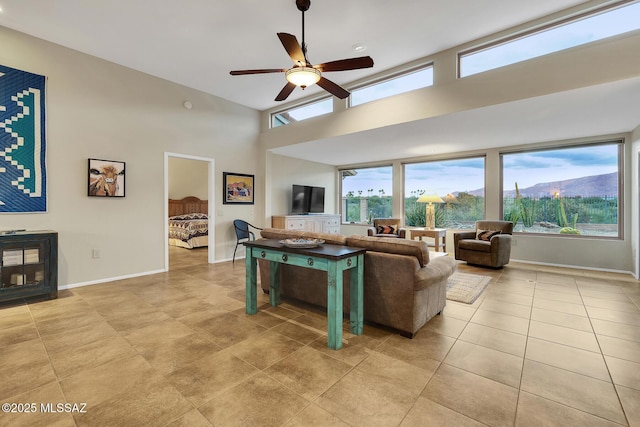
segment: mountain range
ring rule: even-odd
[[[540,183],[534,185],[526,188],[519,188],[520,194],[526,197],[537,197],[548,196],[553,197],[556,192],[563,196],[571,197],[574,196],[614,197],[618,195],[618,172],[613,173],[583,177],[559,181]],[[515,197],[516,193],[515,190],[504,190],[503,197]],[[468,193],[475,196],[484,196],[484,189],[469,191]],[[453,194],[457,196],[458,192]]]

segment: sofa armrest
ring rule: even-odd
[[[367,230],[367,236],[374,236],[376,234],[376,230],[375,227],[369,227]]]
[[[459,252],[458,243],[460,240],[467,239],[475,239],[476,237],[476,232],[475,230],[473,231],[455,232],[453,233],[454,243],[454,255],[455,259],[460,259]]]
[[[493,247],[494,244],[499,244],[501,245],[506,244],[510,245],[511,243],[512,235],[508,234],[498,234],[491,237],[490,241]]]
[[[398,237],[404,239],[406,238],[406,229],[404,228],[400,228],[398,231]]]
[[[495,265],[503,265],[508,263],[510,259],[510,254],[512,242],[512,235],[508,234],[500,234],[492,237],[490,241],[491,245],[491,252],[492,262]]]
[[[455,260],[449,257],[443,257],[439,257],[432,260],[425,266],[419,269],[416,273],[416,279],[414,289],[416,291],[423,289],[435,283],[447,280],[457,269],[457,264]]]

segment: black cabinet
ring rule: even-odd
[[[58,289],[57,281],[58,255],[57,233],[52,231],[27,231],[10,234],[0,234],[0,303],[4,301],[35,297],[44,297],[48,299],[56,298]]]

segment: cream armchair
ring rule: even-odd
[[[453,233],[455,253],[455,259],[465,261],[469,264],[484,266],[495,268],[500,268],[509,263],[510,256],[512,235],[514,223],[509,221],[476,221],[476,231],[460,232]]]
[[[397,218],[377,218],[373,220],[373,227],[370,227],[367,231],[367,236],[379,237],[402,238],[404,239],[406,235],[406,229],[401,227],[401,220]]]

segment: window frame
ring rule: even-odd
[[[406,180],[407,176],[406,171],[406,167],[409,165],[424,164],[428,163],[460,161],[476,159],[481,159],[483,163],[482,183],[482,187],[484,191],[483,202],[483,214],[481,220],[486,219],[487,211],[487,153],[483,153],[466,155],[461,157],[448,157],[432,159],[426,159],[411,161],[409,161],[402,163],[402,209],[403,221],[406,217],[406,207],[405,203],[406,195]]]
[[[348,213],[343,211],[343,196],[343,185],[344,180],[343,177],[343,172],[350,170],[377,169],[386,168],[390,168],[391,188],[391,215],[389,218],[393,217],[394,194],[393,193],[394,167],[392,163],[382,163],[384,164],[368,165],[364,166],[342,167],[338,167],[338,178],[340,182],[339,189],[340,208],[339,212],[341,219],[341,225],[364,226],[368,227],[372,224],[368,223],[368,219],[363,219],[359,222],[352,222],[348,221]]]
[[[573,144],[552,145],[530,149],[519,149],[499,151],[500,171],[500,183],[499,187],[500,201],[500,205],[499,210],[500,218],[504,218],[504,155],[524,153],[543,152],[584,147],[591,147],[601,145],[617,145],[617,173],[618,199],[617,216],[618,220],[617,227],[617,236],[606,236],[574,234],[548,233],[513,231],[513,233],[522,236],[529,236],[559,238],[593,239],[615,241],[624,240],[624,220],[625,190],[624,186],[626,137],[614,137],[610,139],[585,142],[580,142]]]
[[[324,97],[314,99],[278,110],[270,113],[269,116],[269,129],[275,129],[281,127],[286,126],[290,124],[302,122],[311,119],[329,114],[335,113],[335,107],[332,96],[322,96]],[[329,101],[331,107],[331,111],[324,113],[308,117],[304,119],[282,124],[278,126],[274,126],[274,120],[276,116],[285,113],[325,102]]]
[[[564,25],[597,15],[636,3],[640,3],[638,0],[623,0],[618,2],[598,7],[588,10],[576,13],[572,15],[531,27],[522,31],[516,32],[506,36],[462,50],[457,53],[456,76],[459,79],[468,77],[526,61],[546,56],[552,54],[588,44],[597,42],[614,36],[604,38],[566,48],[514,62],[468,75],[462,76],[462,59],[467,56],[503,45],[560,27]]]
[[[350,88],[351,94],[348,99],[348,108],[353,108],[370,103],[375,101],[410,92],[428,87],[432,87],[434,85],[434,81],[432,80],[431,84],[418,88],[403,92],[400,92],[355,105],[352,102],[352,96],[354,92],[379,85],[422,71],[430,69],[435,73],[434,61],[429,61],[429,62],[405,69],[367,82]]]

